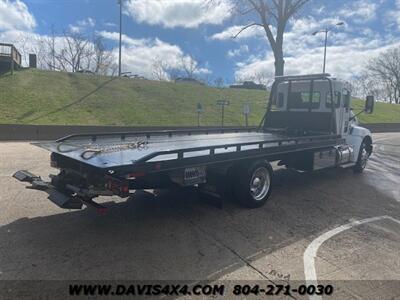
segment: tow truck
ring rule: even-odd
[[[50,182],[25,170],[21,170],[12,175],[18,180],[29,184],[28,188],[42,191],[48,194],[48,199],[60,207],[66,209],[80,209],[85,205],[103,211],[107,208],[93,200],[100,196],[118,196],[124,198],[134,195],[135,190],[180,187],[194,187],[215,195],[224,195],[229,192],[242,206],[249,208],[261,207],[269,199],[272,190],[273,170],[271,163],[301,171],[316,171],[329,168],[352,168],[356,174],[363,171],[373,150],[372,136],[369,130],[358,125],[357,116],[353,114],[351,107],[351,88],[346,82],[333,78],[328,74],[313,74],[307,75],[277,77],[272,85],[265,115],[257,128],[176,130],[108,133],[92,134],[77,134],[64,137],[54,141],[32,143],[51,152],[50,159],[51,166],[59,170],[58,175],[49,175]],[[370,96],[366,99],[364,112],[370,114],[374,108],[374,98]]]

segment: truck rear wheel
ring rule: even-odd
[[[236,200],[243,206],[249,208],[257,208],[263,206],[268,199],[271,193],[272,177],[273,171],[271,165],[265,160],[259,160],[247,166],[242,166],[244,167],[238,169],[237,175],[234,186],[234,191]]]

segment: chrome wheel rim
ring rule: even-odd
[[[369,155],[366,149],[364,144],[363,143],[363,148],[362,148],[360,160],[360,164],[363,169],[366,167],[369,156]]]
[[[250,191],[251,195],[254,200],[259,201],[263,199],[267,194],[269,190],[270,186],[270,175],[268,169],[264,167],[260,167],[254,171],[253,175],[250,181]]]

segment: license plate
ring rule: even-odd
[[[206,168],[207,167],[203,166],[201,167],[197,167],[185,168],[184,173],[184,184],[187,185],[191,185],[205,183],[206,181]]]

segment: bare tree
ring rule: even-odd
[[[191,55],[181,57],[181,68],[183,71],[186,77],[189,78],[193,79],[195,78],[195,74],[199,69],[199,64],[193,56],[193,55],[189,54]]]
[[[377,78],[373,76],[371,76],[367,73],[364,73],[355,79],[351,81],[352,91],[353,95],[362,99],[369,95],[373,95],[376,99],[386,101],[387,99],[386,90],[384,86],[381,81]]]
[[[169,71],[169,67],[167,63],[161,59],[157,57],[154,61],[153,63],[152,74],[154,78],[155,79],[159,81],[165,81],[169,80],[169,76],[168,71]]]
[[[254,81],[259,84],[262,84],[266,86],[270,86],[273,82],[273,78],[267,76],[265,72],[256,72],[253,77],[253,81]]]
[[[269,77],[263,72],[254,72],[253,74],[245,75],[238,75],[235,77],[235,81],[238,83],[242,83],[246,81],[252,81],[258,84],[262,84],[266,86],[267,87],[271,86],[273,82],[273,78]]]
[[[113,62],[113,55],[111,51],[107,50],[104,44],[103,39],[101,36],[95,36],[93,42],[93,48],[92,57],[93,58],[88,61],[94,61],[94,65],[93,69],[94,73],[102,75],[106,75],[109,74],[111,66],[112,66]],[[88,54],[90,54],[90,51],[88,51]]]
[[[29,63],[29,54],[37,54],[37,67],[42,69],[46,69],[48,68],[47,64],[47,60],[46,49],[42,44],[43,38],[37,34],[33,33],[24,32],[24,33],[19,34],[13,42],[15,44],[22,56],[22,64],[28,67]]]
[[[255,26],[263,28],[273,52],[275,60],[275,76],[280,76],[284,74],[284,65],[283,42],[284,33],[288,22],[309,0],[237,0],[236,5],[236,10],[240,15],[248,17],[254,21],[243,27],[234,37],[235,38],[240,35],[244,31]]]
[[[29,66],[28,56],[29,54],[32,50],[32,46],[30,42],[34,37],[32,34],[19,34],[17,38],[13,42],[18,49],[19,51],[22,55],[22,63],[27,66],[28,64]]]
[[[40,63],[41,68],[44,69],[54,70],[58,70],[55,56],[56,54],[56,37],[55,33],[52,28],[52,32],[51,36],[42,36],[37,38],[36,43],[38,49],[35,53],[37,54],[37,58]]]
[[[181,70],[177,68],[170,68],[172,69],[168,69],[168,76],[169,80],[173,81],[180,77],[181,75]]]
[[[21,33],[13,42],[17,47],[21,53],[24,59],[23,64],[28,65],[29,63],[28,58],[31,53],[37,55],[37,65],[39,69],[58,70],[70,72],[75,72],[84,69],[90,70],[97,74],[104,75],[111,75],[115,73],[116,64],[112,50],[108,50],[105,45],[101,36],[94,35],[92,39],[78,33],[64,32],[63,35],[56,35],[52,26],[51,35],[38,35],[34,33]]]
[[[51,70],[55,70],[56,64],[55,58],[56,44],[56,35],[54,27],[54,25],[51,25],[51,35],[48,39],[47,37],[47,44],[49,51],[50,61],[51,62],[47,64],[49,65]]]
[[[214,86],[218,88],[222,88],[224,85],[224,79],[221,77],[217,77],[214,81]]]
[[[368,74],[370,77],[374,77],[381,82],[386,89],[388,93],[388,98],[398,104],[400,103],[400,47],[396,47],[388,50],[382,53],[377,57],[370,60],[367,66]]]
[[[56,60],[62,70],[67,71],[75,72],[80,70],[86,61],[86,67],[90,66],[90,58],[93,54],[93,49],[91,49],[91,45],[89,40],[79,33],[69,32],[64,32],[63,40],[64,44],[60,51],[55,54]]]

